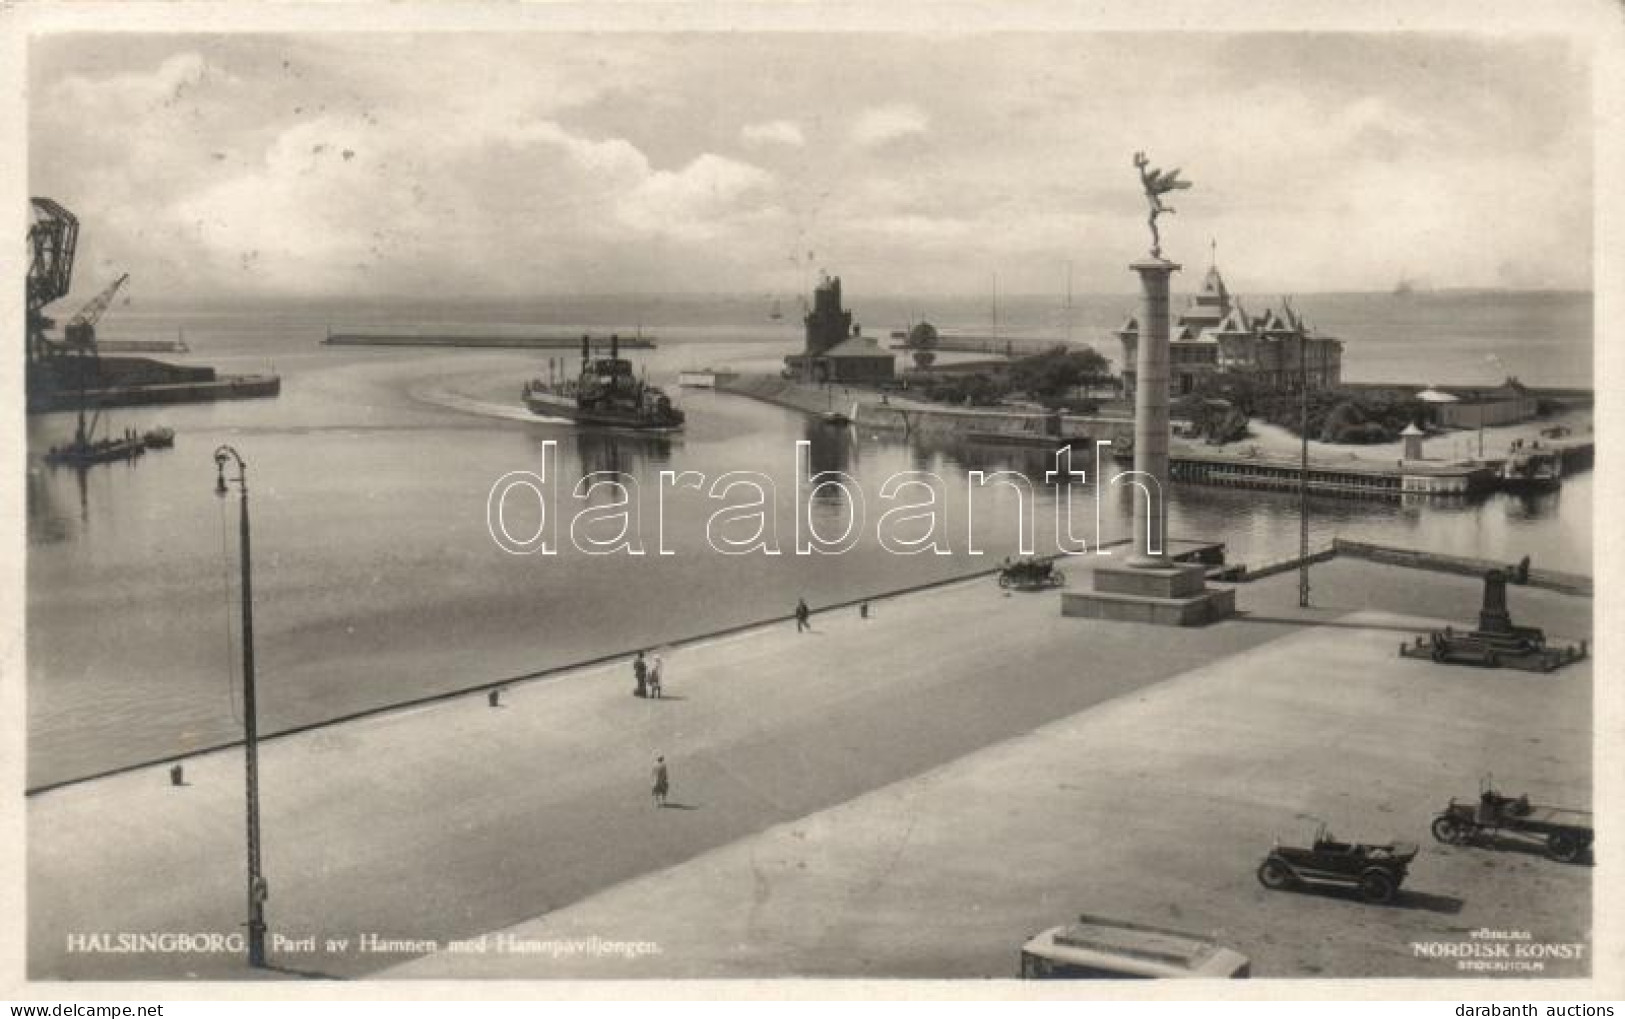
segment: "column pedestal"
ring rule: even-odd
[[[1130,565],[1101,565],[1094,569],[1094,590],[1062,593],[1062,615],[1067,616],[1175,626],[1201,626],[1227,617],[1235,613],[1235,590],[1228,588],[1208,588],[1205,582],[1206,567],[1201,564],[1176,564],[1163,567],[1141,567]]]

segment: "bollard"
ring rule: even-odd
[[[172,786],[185,786],[183,765],[177,764],[170,769],[169,774]]]
[[[501,698],[502,690],[498,688],[489,691],[488,696],[488,705],[493,708],[501,707]]]
[[[859,609],[860,618],[865,619],[869,619],[869,605],[866,601],[860,604]]]

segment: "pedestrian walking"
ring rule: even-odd
[[[636,684],[634,692],[634,696],[642,698],[647,696],[647,683],[648,667],[643,652],[639,650],[633,664],[633,668]]]
[[[648,695],[658,699],[663,697],[662,683],[663,679],[663,658],[657,653],[653,658],[648,674]]]
[[[804,599],[798,599],[794,614],[796,619],[798,629],[798,633],[810,629],[810,610]]]
[[[652,793],[656,807],[665,807],[669,788],[669,772],[663,756],[657,756],[652,775],[653,780]]]

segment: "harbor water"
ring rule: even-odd
[[[1044,483],[1053,462],[1035,452],[840,430],[779,408],[704,390],[675,390],[677,372],[700,365],[772,372],[801,342],[795,314],[770,322],[768,297],[735,297],[486,304],[123,309],[104,324],[110,338],[162,339],[183,328],[190,354],[157,356],[238,373],[273,369],[284,378],[278,399],[108,410],[104,428],[175,428],[175,448],[86,471],[46,467],[41,455],[73,432],[71,413],[29,418],[27,497],[28,783],[33,787],[240,737],[236,494],[215,496],[214,448],[230,443],[249,465],[260,725],[262,733],[786,614],[802,596],[814,607],[983,570],[1019,549],[1024,508],[1037,551],[1053,551],[1060,489]],[[1590,386],[1590,295],[1537,294],[1300,296],[1295,303],[1321,330],[1344,339],[1347,380],[1490,384],[1511,373],[1534,385]],[[328,327],[439,322],[657,334],[660,348],[630,356],[687,411],[687,430],[671,437],[588,430],[531,416],[518,400],[523,381],[546,373],[547,351],[322,347]],[[1314,498],[1310,539],[1315,548],[1341,537],[1591,573],[1591,475],[1577,475],[1552,494],[1406,503]],[[1296,552],[1298,507],[1292,494],[1179,486],[1171,495],[1170,534],[1226,543],[1231,561],[1264,563]],[[493,539],[486,510],[494,482],[513,471],[543,472],[557,481],[547,520],[559,537],[556,555],[513,555]],[[888,501],[886,483],[902,475],[931,482],[939,500],[941,553],[883,547],[875,534],[887,509],[921,499],[921,486]],[[1074,533],[1093,544],[1127,535],[1129,491],[1095,486],[1091,463],[1088,484],[1070,489]],[[940,325],[987,331],[977,301],[933,307],[850,295],[860,321],[880,335],[924,314]],[[750,537],[755,525],[712,516],[751,499],[749,487],[709,493],[730,472],[749,472],[772,508],[764,534],[781,552],[723,555],[711,539]],[[1107,335],[1133,300],[1114,297],[1076,300],[1069,329],[1115,359],[1120,353]],[[1053,299],[1003,299],[1000,324],[1016,335],[1057,335],[1064,327]],[[576,486],[593,473],[618,477],[634,509],[627,549],[591,556],[575,546],[618,537],[611,485],[575,497]],[[797,555],[797,502],[810,502],[811,527],[832,538],[858,515],[857,544],[841,554]],[[529,534],[545,523],[520,491],[503,516],[513,534]],[[1033,481],[1030,499],[1008,485],[975,486],[971,472],[1017,471]],[[808,473],[843,471],[851,486],[808,494]],[[705,491],[661,482],[665,471],[702,475]],[[918,537],[923,529],[891,517],[893,538]],[[1469,620],[1475,605],[1440,608],[1441,613]]]

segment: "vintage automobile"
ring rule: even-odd
[[[1258,869],[1257,876],[1261,884],[1272,890],[1295,889],[1310,883],[1344,885],[1358,888],[1360,894],[1367,902],[1386,903],[1392,901],[1406,877],[1409,864],[1419,850],[1413,843],[1370,844],[1338,842],[1324,824],[1320,824],[1310,848],[1284,846],[1277,842]]]
[[[1065,585],[1065,576],[1050,560],[1031,557],[1023,557],[1016,559],[1006,559],[999,570],[998,585],[1004,589],[1034,590]]]
[[[1047,930],[1026,941],[1020,952],[1020,976],[1024,979],[1082,979],[1185,978],[1229,979],[1250,977],[1250,959],[1205,937],[1163,928],[1084,914],[1075,923]]]
[[[1532,804],[1526,795],[1514,798],[1500,794],[1486,783],[1476,803],[1452,800],[1432,821],[1431,832],[1438,841],[1455,845],[1472,844],[1487,834],[1492,839],[1504,833],[1544,845],[1546,854],[1554,860],[1567,863],[1578,862],[1588,854],[1594,842],[1594,830],[1590,811]]]

